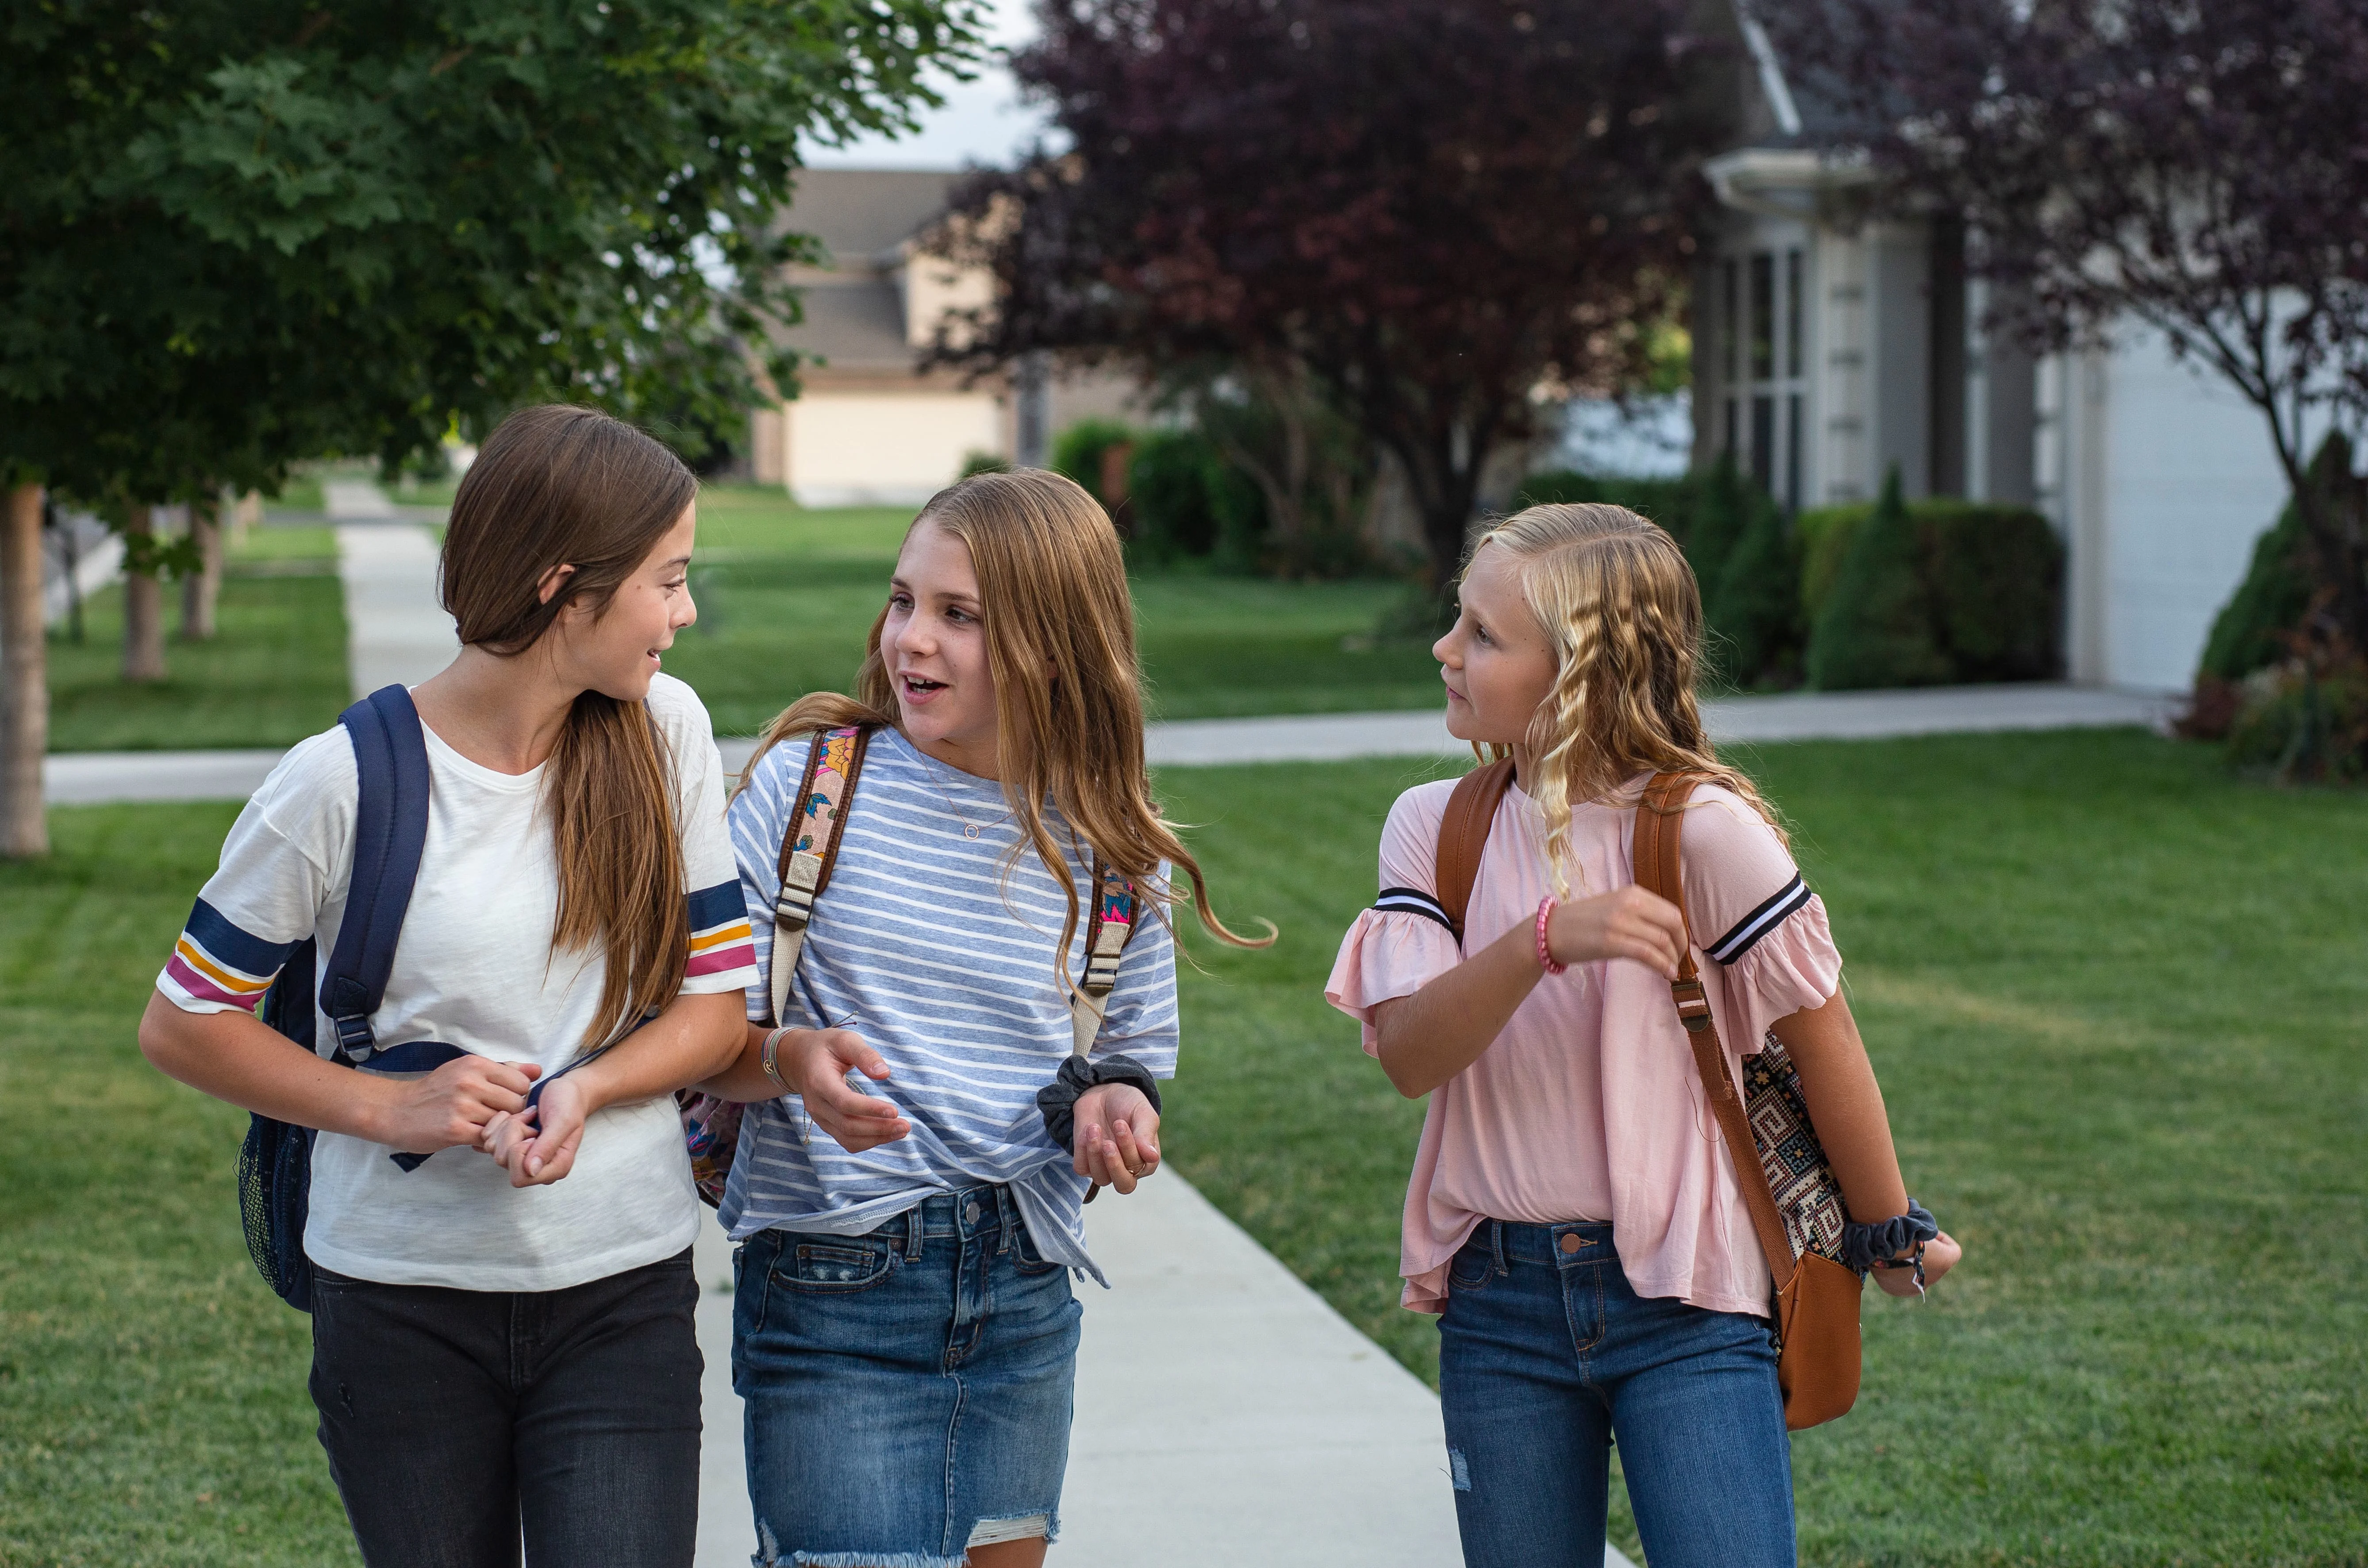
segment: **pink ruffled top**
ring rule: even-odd
[[[1430,1095],[1405,1207],[1401,1267],[1406,1307],[1432,1313],[1445,1309],[1447,1265],[1484,1217],[1532,1223],[1610,1221],[1623,1269],[1636,1293],[1719,1311],[1765,1314],[1772,1281],[1663,976],[1633,960],[1600,960],[1543,978],[1479,1059]],[[1807,890],[1782,840],[1749,805],[1721,787],[1697,787],[1682,836],[1686,908],[1713,1016],[1732,1058],[1756,1051],[1770,1023],[1832,997],[1841,970],[1822,903]],[[1383,834],[1379,866],[1383,906],[1363,912],[1343,939],[1326,998],[1360,1022],[1365,1051],[1375,1053],[1374,1006],[1415,992],[1463,958],[1444,921],[1420,907],[1435,895],[1434,847],[1452,779],[1410,789],[1395,801]],[[1507,792],[1493,825],[1466,916],[1467,945],[1476,952],[1514,925],[1530,923],[1547,892],[1543,812],[1517,787]],[[1630,884],[1634,809],[1590,803],[1575,810],[1568,842],[1572,899]]]

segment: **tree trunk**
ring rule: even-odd
[[[0,855],[21,857],[46,854],[48,847],[41,774],[49,722],[41,538],[42,489],[29,484],[12,489],[0,534]]]
[[[215,636],[222,558],[222,536],[214,500],[193,502],[189,510],[191,536],[197,547],[199,569],[183,578],[180,637],[187,642],[208,642]]]
[[[122,679],[131,683],[161,681],[166,676],[163,631],[161,583],[153,571],[127,570],[123,583],[124,640]],[[127,556],[136,560],[153,557],[153,550],[144,548],[153,528],[153,508],[143,505],[132,507],[131,522],[126,530]]]

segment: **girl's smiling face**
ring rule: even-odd
[[[643,700],[677,633],[697,621],[697,610],[686,578],[696,533],[696,505],[688,506],[634,572],[601,607],[579,598],[565,606],[554,626],[548,654],[568,681],[625,702]],[[545,602],[563,591],[575,568],[562,565],[545,574],[539,592]]]
[[[1552,689],[1558,670],[1554,652],[1522,594],[1514,558],[1505,550],[1483,544],[1460,584],[1458,619],[1433,647],[1448,693],[1447,726],[1452,735],[1463,741],[1521,746],[1526,741],[1532,717]]]
[[[880,646],[894,687],[902,731],[918,750],[978,778],[996,778],[997,703],[983,624],[980,594],[969,548],[926,519],[912,528],[898,558]]]

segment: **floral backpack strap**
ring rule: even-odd
[[[815,903],[830,880],[852,796],[868,748],[869,732],[851,726],[818,733],[814,741],[781,844],[768,979],[771,1019],[778,1025],[785,1017],[792,979]]]
[[[1106,1013],[1110,994],[1114,987],[1123,949],[1133,934],[1139,915],[1138,903],[1132,882],[1096,856],[1091,866],[1096,897],[1087,926],[1086,966],[1078,986],[1072,992],[1070,1006],[1073,1026],[1073,1055],[1087,1056]]]

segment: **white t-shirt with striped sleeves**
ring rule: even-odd
[[[607,1108],[591,1118],[572,1174],[551,1186],[515,1189],[495,1161],[467,1147],[444,1150],[406,1174],[381,1146],[325,1132],[315,1141],[305,1249],[316,1264],[361,1279],[484,1290],[553,1290],[670,1257],[690,1244],[701,1218],[672,1099]],[[427,731],[431,805],[422,862],[374,1032],[381,1046],[437,1040],[493,1059],[537,1062],[548,1076],[575,1058],[596,1013],[605,970],[600,951],[551,951],[559,883],[549,818],[540,809],[542,768],[512,777],[473,764]],[[353,749],[342,726],[302,743],[284,758],[239,816],[157,987],[188,1012],[252,1011],[298,942],[314,937],[324,968],[344,913],[351,870],[359,783]],[[683,989],[692,994],[736,991],[755,981],[754,953],[724,833],[723,773],[705,710],[687,685],[659,675],[648,704],[677,760],[677,813],[694,937]],[[316,1016],[323,1054],[334,1031]]]
[[[805,1118],[796,1096],[749,1106],[721,1215],[735,1240],[769,1228],[845,1234],[863,1233],[938,1192],[984,1182],[1010,1184],[1042,1256],[1101,1277],[1085,1249],[1080,1204],[1088,1184],[1046,1135],[1035,1097],[1072,1050],[1073,1024],[1053,965],[1066,900],[1032,849],[1005,864],[1020,834],[1008,817],[999,784],[932,762],[892,729],[872,736],[832,873],[803,943],[788,1024],[851,1028],[888,1061],[888,1083],[850,1077],[868,1092],[894,1101],[913,1126],[905,1139],[853,1155]],[[1174,952],[1170,931],[1145,905],[1123,956],[1094,1053],[1126,1052],[1161,1078],[1172,1076],[1178,1049]],[[754,928],[760,973],[769,961],[780,846],[811,743],[801,737],[775,747],[760,759],[729,810],[732,843]],[[1064,869],[1079,898],[1080,929],[1065,959],[1072,976],[1083,966],[1083,915],[1091,911],[1090,855],[1080,845]],[[769,999],[761,983],[750,992],[750,1017],[764,1020]],[[1069,835],[1055,812],[1046,821],[1057,842]]]

